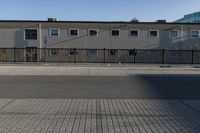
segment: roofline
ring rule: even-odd
[[[99,24],[171,24],[175,25],[173,24],[188,25],[200,25],[200,23],[188,23],[184,22],[186,23],[182,22],[167,22],[163,23],[157,22],[136,22],[120,21],[53,21],[37,20],[0,20],[0,23],[7,23],[5,22],[12,23],[16,23],[20,22],[25,23],[92,23],[96,24],[94,23]]]

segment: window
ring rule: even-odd
[[[88,31],[88,35],[91,36],[98,36],[98,30],[96,29],[89,29]]]
[[[111,35],[114,37],[119,37],[120,35],[120,30],[116,29],[115,29],[111,31]]]
[[[50,36],[59,36],[60,34],[60,30],[58,29],[50,29]]]
[[[57,55],[58,53],[58,49],[49,49],[49,55]]]
[[[138,37],[139,35],[139,30],[132,29],[131,31],[130,29],[130,36],[133,37]]]
[[[157,30],[149,30],[149,37],[158,37],[159,35],[159,31]]]
[[[110,50],[110,55],[114,56],[115,55],[117,54],[117,50],[113,49],[114,50]]]
[[[79,30],[77,29],[70,29],[69,31],[69,35],[72,36],[79,36]]]
[[[170,30],[169,37],[172,38],[178,38],[179,34],[178,30],[172,30],[171,32]]]
[[[24,36],[25,40],[37,40],[37,29],[26,29],[24,30],[25,38]]]
[[[199,37],[199,31],[197,31],[193,30],[192,32],[191,30],[191,36],[192,38],[196,38]]]

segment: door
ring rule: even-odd
[[[26,61],[29,62],[37,62],[37,47],[26,47]]]

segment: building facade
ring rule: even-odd
[[[173,49],[200,49],[200,24],[194,23],[169,23],[147,22],[140,22],[136,23],[130,22],[97,22],[75,21],[0,21],[0,48],[65,48],[79,48],[102,49],[104,48],[109,49]]]

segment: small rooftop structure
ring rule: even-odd
[[[138,19],[134,17],[130,22],[134,23],[138,23],[140,21]]]
[[[158,23],[166,23],[166,20],[162,19],[160,19],[155,21]]]
[[[51,22],[55,22],[59,20],[56,18],[47,18],[47,21]]]

